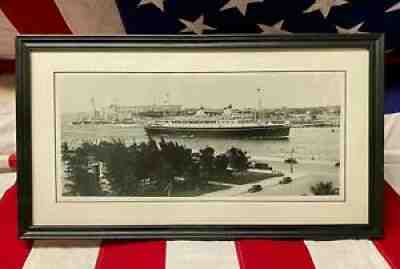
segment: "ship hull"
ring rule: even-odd
[[[272,126],[250,127],[240,127],[218,128],[182,128],[164,127],[160,127],[146,126],[145,130],[148,136],[175,136],[198,137],[225,137],[248,138],[273,139],[289,139],[290,126]]]

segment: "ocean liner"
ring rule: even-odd
[[[222,115],[213,116],[209,116],[205,113],[203,108],[200,108],[195,115],[187,117],[176,117],[156,120],[148,123],[144,126],[146,132],[148,136],[173,136],[196,137],[226,137],[247,138],[270,139],[288,139],[289,137],[290,126],[289,122],[274,122],[264,121],[255,117],[249,117],[237,116],[232,113],[232,106],[228,106],[223,112]]]

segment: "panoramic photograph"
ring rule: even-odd
[[[63,197],[100,197],[104,198],[123,197],[267,197],[339,196],[344,190],[341,168],[343,145],[343,113],[342,108],[345,80],[343,72],[300,72],[280,71],[276,72],[167,73],[57,73],[55,78],[57,125],[60,129],[56,138],[59,146],[58,179],[62,188],[58,190]]]

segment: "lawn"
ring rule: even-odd
[[[281,176],[283,175],[281,174],[276,173],[272,174],[250,171],[246,171],[239,174],[229,173],[225,175],[217,176],[210,181],[212,181],[224,183],[242,185],[250,183],[255,183],[262,180],[274,177]]]
[[[183,184],[178,184],[174,185],[174,188],[170,197],[193,197],[208,193],[227,189],[232,188],[228,186],[214,184],[210,183],[207,183],[207,184],[196,190],[196,189],[189,188]],[[167,192],[163,191],[164,192],[156,191],[148,191],[143,194],[137,196],[140,197],[165,197],[167,196]]]
[[[208,184],[204,186],[200,189],[202,190],[175,190],[173,193],[173,197],[190,197],[199,196],[208,193],[223,190],[231,188],[231,187],[222,185],[218,185],[210,183],[206,183]]]

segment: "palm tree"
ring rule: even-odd
[[[249,156],[247,156],[247,153],[238,148],[233,147],[227,151],[226,154],[229,160],[229,166],[236,171],[241,172],[246,171],[249,167]]]
[[[315,195],[338,195],[339,193],[339,188],[335,188],[334,189],[333,184],[330,180],[329,182],[320,182],[310,188],[311,192]]]
[[[228,165],[229,165],[229,159],[226,154],[220,154],[216,156],[215,161],[215,171],[217,175],[222,175],[226,173]]]
[[[214,155],[215,151],[212,147],[207,146],[206,148],[202,149],[200,149],[200,158],[199,162],[200,170],[200,177],[203,182],[207,182],[211,177],[213,175],[214,169],[214,165],[215,159]]]

